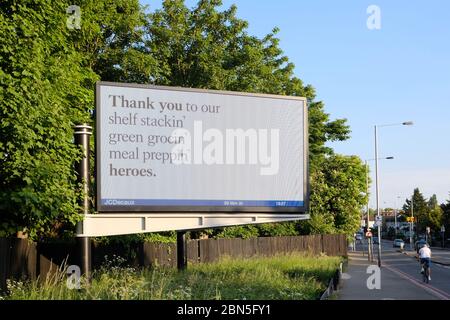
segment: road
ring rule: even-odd
[[[423,283],[418,262],[413,251],[407,251],[406,254],[401,252],[397,249],[393,248],[393,242],[389,241],[382,241],[382,259],[381,280],[381,290],[369,290],[367,287],[367,280],[370,275],[366,273],[368,265],[377,265],[377,246],[375,246],[374,256],[375,260],[372,264],[368,262],[367,253],[363,256],[363,251],[367,251],[367,245],[356,245],[357,252],[350,252],[350,259],[348,271],[344,276],[344,286],[339,299],[346,300],[450,300],[450,267],[432,263],[431,270],[432,281],[428,284]],[[450,251],[436,250],[433,250],[433,257],[438,261],[450,264]]]

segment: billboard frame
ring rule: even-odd
[[[175,213],[179,214],[186,213],[207,213],[214,214],[227,213],[232,214],[251,213],[294,214],[304,213],[309,210],[310,181],[309,174],[309,133],[308,108],[307,99],[303,97],[264,94],[202,89],[162,86],[139,84],[98,81],[96,84],[95,97],[96,95],[95,126],[96,130],[95,135],[95,176],[96,180],[95,187],[95,193],[96,197],[95,201],[96,211],[102,214],[132,214],[147,213],[164,215],[165,214]],[[120,87],[142,89],[200,93],[239,96],[302,101],[304,106],[303,113],[303,134],[304,138],[303,149],[303,206],[295,207],[262,207],[240,206],[138,206],[109,206],[100,204],[101,196],[101,141],[102,128],[98,116],[101,112],[100,94],[102,86]]]

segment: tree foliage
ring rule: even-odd
[[[73,123],[88,121],[89,117],[87,110],[92,109],[94,95],[91,88],[86,87],[86,83],[93,83],[97,77],[90,69],[82,67],[79,63],[81,56],[68,41],[69,32],[65,24],[66,20],[65,11],[68,5],[63,1],[42,0],[38,1],[3,1],[0,9],[0,194],[1,229],[7,234],[25,230],[33,237],[51,232],[65,224],[73,224],[77,219],[77,196],[73,166],[73,162],[80,154],[72,143]]]
[[[321,170],[316,170],[312,172],[311,183],[311,220],[305,223],[304,230],[308,233],[344,233],[350,235],[354,233],[360,226],[361,214],[361,209],[367,201],[367,195],[361,191],[365,190],[366,182],[366,167],[358,157],[352,156],[333,155],[324,158]]]
[[[413,200],[412,202],[411,199],[406,199],[406,204],[402,207],[406,215],[410,216],[412,212],[414,215],[418,234],[419,233],[425,233],[427,227],[430,227],[432,231],[439,232],[442,224],[443,214],[443,209],[439,206],[436,195],[434,195],[427,201],[426,199],[420,191],[418,187],[414,191],[412,198]]]
[[[82,65],[90,68],[104,81],[147,83],[157,76],[158,72],[157,64],[153,54],[149,52],[144,43],[145,34],[146,15],[138,0],[78,0],[69,3],[80,6],[82,14],[81,29],[70,33],[70,41],[78,52],[82,53]]]
[[[65,225],[69,230],[79,218],[76,205],[78,196],[72,162],[81,154],[72,144],[72,126],[79,122],[90,122],[94,104],[94,82],[99,79],[103,80],[287,95],[307,97],[309,109],[310,154],[312,195],[311,204],[312,219],[309,223],[272,224],[255,227],[238,227],[221,231],[217,235],[291,235],[296,231],[353,233],[357,227],[357,215],[364,201],[361,192],[365,190],[364,169],[358,158],[335,155],[326,142],[347,140],[350,130],[344,119],[332,120],[324,110],[324,104],[316,99],[315,90],[294,75],[294,66],[280,48],[276,28],[262,39],[248,34],[248,23],[236,16],[236,5],[221,11],[221,0],[200,0],[194,8],[187,8],[182,0],[164,0],[162,9],[146,13],[137,0],[108,0],[52,1],[2,1],[0,9],[0,97],[1,103],[0,150],[0,198],[1,230],[9,234],[25,228],[33,238],[46,235],[58,235]],[[66,8],[73,4],[81,6],[81,30],[68,30]]]
[[[449,230],[450,232],[450,200],[447,200],[447,202],[443,204],[441,204],[442,216],[442,224],[445,228],[447,233]]]
[[[431,228],[432,230],[436,232],[440,232],[440,229],[442,225],[443,215],[443,211],[438,202],[437,197],[436,195],[433,195],[430,199],[428,203],[428,213],[426,217],[425,222],[426,226]]]

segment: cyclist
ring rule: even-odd
[[[428,244],[425,244],[419,251],[419,253],[420,263],[422,267],[422,271],[424,270],[423,266],[424,267],[426,263],[426,265],[428,269],[428,280],[431,281],[431,267],[430,269],[431,263],[431,254],[432,256],[431,250]]]

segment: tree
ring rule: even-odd
[[[426,217],[425,222],[426,226],[431,228],[432,232],[435,232],[439,234],[442,223],[443,215],[443,211],[438,202],[437,197],[436,195],[433,195],[430,199],[428,203],[428,213]]]
[[[449,232],[450,230],[450,200],[447,200],[447,203],[443,204],[441,204],[442,214],[442,223],[446,230],[446,232]]]
[[[146,15],[138,0],[79,0],[69,2],[80,6],[82,14],[81,29],[70,33],[70,40],[76,50],[82,54],[81,64],[91,69],[104,81],[147,83],[158,76],[158,70],[157,63],[153,56],[144,45]]]
[[[311,233],[330,233],[337,232],[351,235],[360,227],[361,213],[360,209],[366,204],[367,196],[364,192],[366,188],[366,167],[359,158],[355,156],[350,156],[333,155],[326,157],[322,165],[322,170],[313,172],[311,184],[311,221],[304,222],[304,231]]]
[[[431,196],[428,202],[428,206],[430,209],[434,209],[435,207],[439,206],[439,205],[436,194],[433,194],[432,198]]]
[[[412,204],[410,199],[406,199],[403,209],[408,216],[411,216],[411,213],[413,213],[415,218],[415,223],[418,233],[424,233],[426,229],[427,225],[426,226],[428,214],[428,203],[421,192],[418,187],[414,191],[412,199],[413,199]]]
[[[294,66],[280,49],[276,28],[262,39],[249,35],[247,22],[236,17],[236,6],[220,11],[221,0],[200,0],[193,9],[188,9],[182,0],[165,0],[161,9],[147,15],[137,0],[38,1],[25,0],[19,2],[5,0],[0,8],[0,81],[1,85],[0,168],[0,212],[2,216],[1,229],[6,235],[25,228],[33,238],[46,235],[57,235],[63,228],[68,229],[79,219],[77,201],[80,194],[76,189],[73,162],[81,154],[72,144],[73,124],[80,122],[92,123],[91,116],[94,105],[94,82],[99,79],[103,80],[287,95],[307,97],[309,106],[310,156],[313,191],[311,206],[314,212],[310,230],[350,232],[355,226],[355,212],[360,210],[359,180],[360,167],[357,159],[335,156],[332,149],[325,144],[329,141],[342,141],[348,138],[350,131],[345,119],[331,120],[321,101],[315,101],[315,90],[294,76]],[[82,13],[81,30],[69,30],[66,26],[66,8],[71,4],[80,5]],[[263,234],[291,232],[293,227],[279,229],[267,226],[255,229]],[[343,195],[338,197],[337,187],[326,179],[338,173],[342,174],[341,189]],[[248,234],[254,234],[255,228],[243,227]],[[327,192],[335,194],[336,198],[329,198]],[[350,183],[350,191],[343,181]],[[326,191],[322,197],[320,190]]]
[[[73,146],[73,125],[82,122],[92,123],[91,116],[94,109],[94,83],[98,80],[129,82],[148,82],[159,73],[152,55],[146,51],[143,40],[146,15],[138,0],[115,0],[35,1],[25,0],[21,1],[3,1],[0,10],[0,99],[2,103],[0,107],[0,213],[2,217],[0,234],[7,235],[24,230],[34,239],[44,236],[58,236],[64,230],[71,230],[79,218],[77,202],[80,193],[75,184],[74,162],[81,153]],[[81,28],[70,30],[66,24],[68,17],[65,10],[71,5],[78,5],[81,9]]]
[[[189,10],[182,0],[164,0],[162,9],[149,15],[146,46],[158,62],[159,74],[154,76],[151,84],[166,85],[249,92],[301,96],[306,97],[309,101],[310,141],[310,153],[311,165],[314,169],[322,160],[324,155],[331,155],[333,150],[325,145],[329,141],[342,141],[348,139],[350,131],[345,119],[330,121],[329,115],[324,112],[324,103],[315,100],[315,91],[310,85],[304,85],[302,81],[293,74],[294,66],[279,48],[279,39],[275,37],[278,29],[260,39],[247,33],[248,22],[236,18],[236,5],[222,12],[217,10],[223,1],[215,0],[201,0],[195,8]]]
[[[329,115],[324,112],[324,104],[315,100],[315,90],[310,86],[305,86],[302,81],[293,74],[294,66],[283,53],[279,46],[279,41],[276,37],[277,29],[261,39],[247,34],[247,22],[236,18],[236,6],[231,7],[221,13],[216,9],[223,2],[216,0],[200,0],[197,6],[190,11],[181,0],[165,0],[162,9],[150,14],[147,28],[149,37],[146,45],[157,61],[160,73],[152,82],[156,84],[238,91],[300,96],[305,96],[309,100],[310,162],[312,176],[328,175],[320,165],[325,162],[329,163],[334,160],[332,149],[325,144],[329,141],[343,141],[349,137],[350,130],[344,119],[331,121]],[[312,232],[331,232],[335,226],[327,211],[316,212],[310,225]],[[342,226],[347,222],[354,226],[353,218],[347,221],[344,213],[340,215],[336,214],[337,226]],[[322,195],[317,191],[311,201],[311,207],[320,206]],[[313,189],[322,185],[332,189],[330,181],[323,181],[312,186]],[[350,210],[360,210],[359,206]],[[359,199],[353,199],[359,205]]]
[[[79,157],[80,153],[72,143],[73,135],[72,127],[75,123],[89,121],[89,112],[92,108],[94,95],[92,85],[97,78],[90,69],[80,66],[81,54],[75,50],[71,42],[65,14],[69,2],[44,0],[38,1],[3,1],[0,7],[0,117],[0,195],[1,233],[5,235],[13,234],[17,231],[26,231],[32,239],[47,234],[54,235],[54,230],[61,230],[64,225],[72,225],[79,219],[77,208],[78,195],[73,168],[73,161]]]

